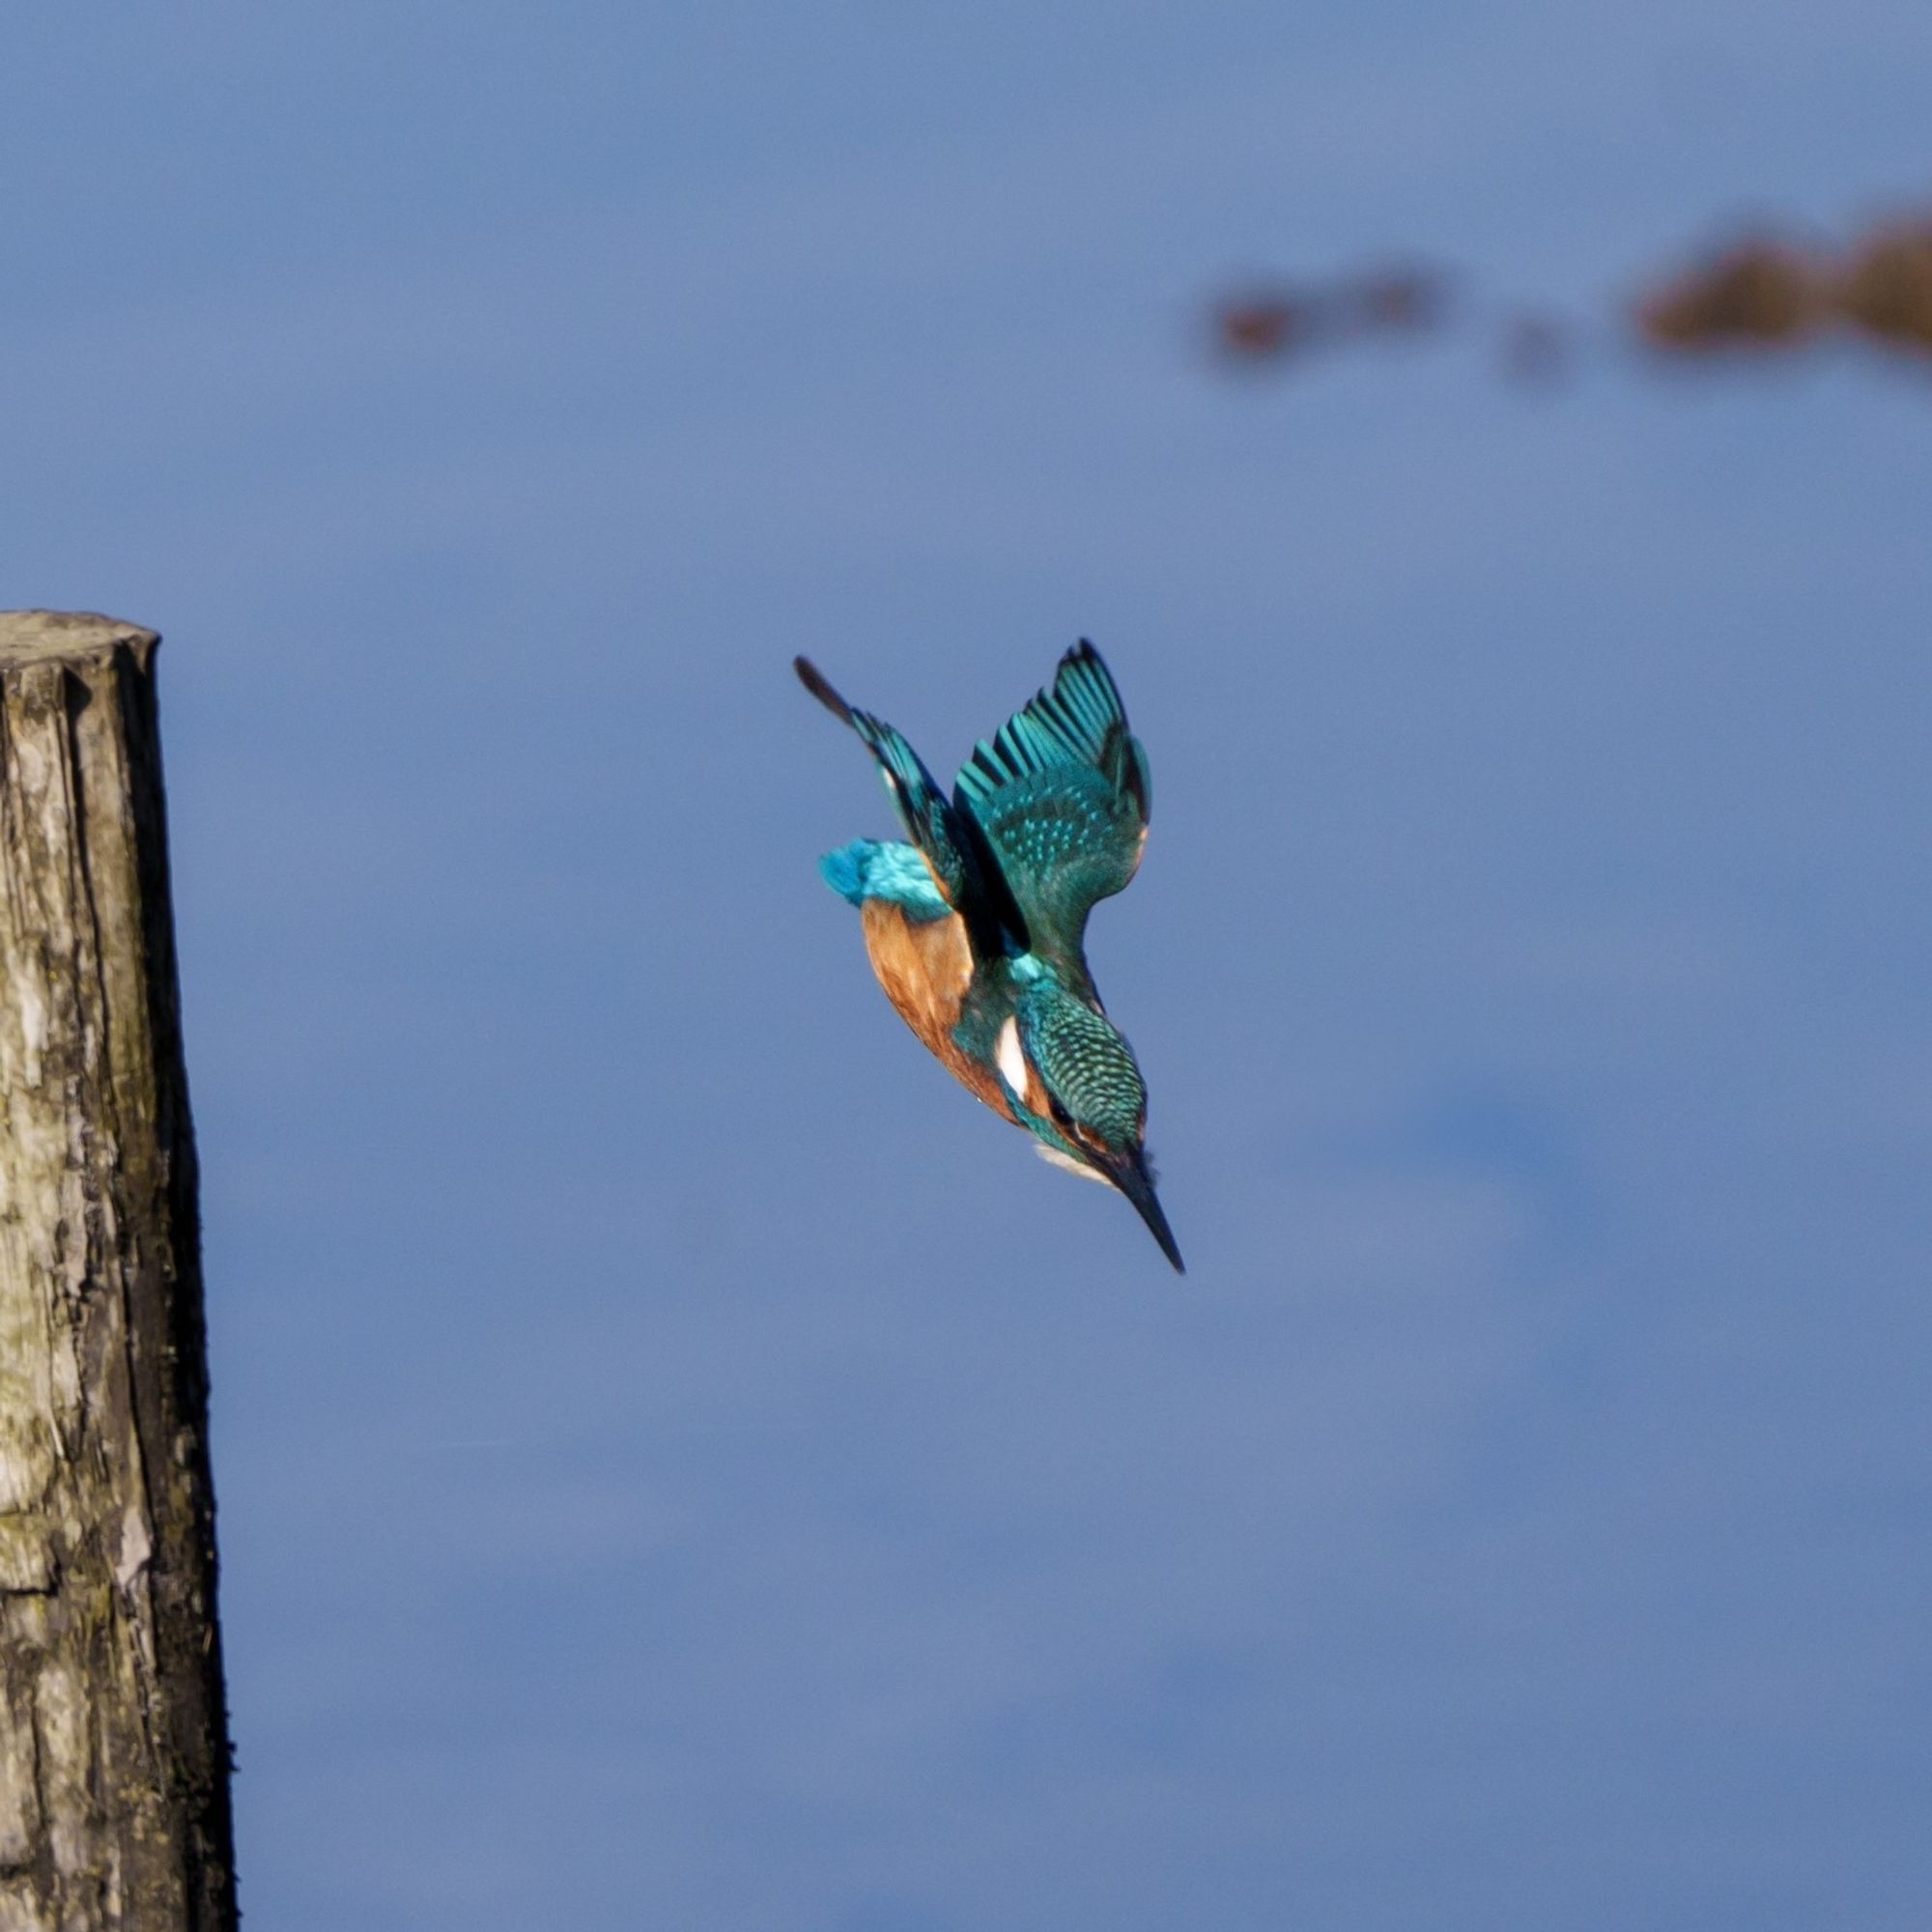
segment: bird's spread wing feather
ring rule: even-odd
[[[957,812],[909,742],[893,726],[869,713],[850,707],[810,661],[800,656],[793,664],[800,680],[818,700],[855,731],[876,759],[885,786],[913,843],[930,868],[935,885],[949,906],[970,916],[979,895],[978,869],[970,833],[960,822]]]
[[[1130,732],[1117,689],[1098,652],[1084,639],[1063,657],[1053,683],[1004,724],[991,742],[981,741],[958,775],[953,802],[979,828],[1025,925],[1024,944],[1085,980],[1082,941],[1092,904],[1123,889],[1133,877],[1145,839],[1151,805],[1151,781],[1145,751]]]

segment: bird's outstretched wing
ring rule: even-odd
[[[908,741],[895,728],[871,714],[850,706],[809,660],[795,657],[794,669],[809,692],[856,732],[876,759],[883,781],[912,843],[923,858],[947,904],[965,919],[976,955],[997,954],[1002,949],[999,909],[985,888],[977,832],[948,798]]]
[[[1025,927],[1023,943],[1084,985],[1088,980],[1082,951],[1086,920],[1095,901],[1123,890],[1137,869],[1150,816],[1151,781],[1146,753],[1130,731],[1118,692],[1098,652],[1085,639],[1063,656],[1051,688],[1040,693],[1003,725],[991,742],[981,741],[957,776],[953,804],[978,826]]]

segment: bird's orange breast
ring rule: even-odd
[[[996,1074],[963,1055],[952,1037],[973,978],[973,960],[964,922],[956,913],[924,921],[912,919],[902,907],[885,899],[867,898],[861,907],[862,925],[870,963],[888,998],[920,1040],[966,1088],[1010,1122],[1014,1118]]]

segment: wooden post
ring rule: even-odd
[[[229,1803],[229,1752],[218,1635],[195,1156],[182,1052],[153,662],[156,634],[96,615],[0,612],[0,1932],[229,1932],[237,1924]]]

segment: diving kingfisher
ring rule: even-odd
[[[1050,1161],[1112,1185],[1130,1201],[1178,1272],[1184,1266],[1157,1197],[1144,1141],[1147,1094],[1131,1047],[1106,1015],[1083,952],[1091,907],[1130,883],[1147,837],[1151,796],[1149,764],[1099,653],[1084,639],[1063,656],[1053,682],[972,752],[949,799],[904,736],[877,717],[850,706],[805,657],[793,661],[804,687],[858,734],[872,754],[911,843],[857,839],[819,860],[826,883],[860,910],[868,957],[888,998],[921,1041],[976,1096],[1034,1136],[1036,1151]]]

